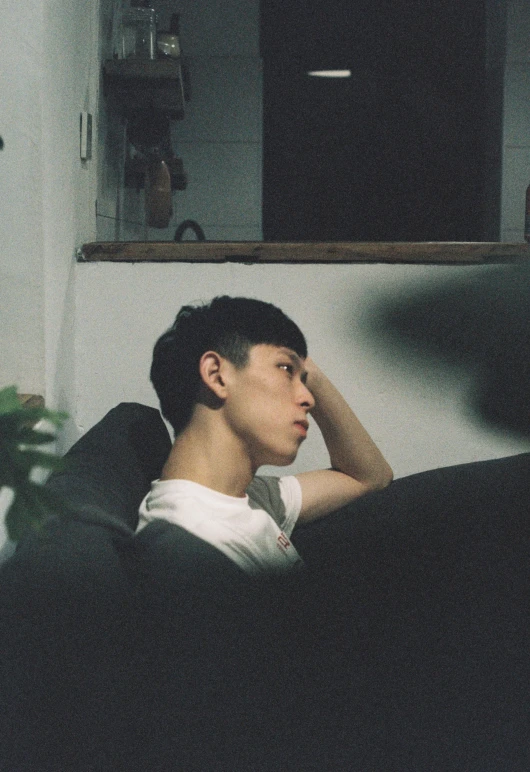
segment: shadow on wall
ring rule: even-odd
[[[366,318],[367,332],[380,346],[389,347],[406,361],[421,355],[467,370],[472,378],[471,409],[476,416],[491,425],[526,437],[530,436],[530,264],[493,269],[420,289],[415,288],[408,297],[402,294],[399,298],[382,298]]]

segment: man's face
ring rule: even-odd
[[[291,349],[268,344],[258,344],[250,348],[247,364],[239,370],[229,363],[228,372],[228,395],[224,406],[226,418],[232,430],[241,442],[252,463],[254,470],[263,464],[286,465],[293,462],[300,446],[307,434],[308,424],[308,414],[314,405],[314,398],[305,384],[306,374],[303,360]]]

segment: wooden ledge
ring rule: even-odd
[[[18,394],[18,398],[21,403],[22,407],[27,408],[44,408],[45,404],[44,399],[41,395],[27,394]]]
[[[472,242],[319,242],[315,243],[190,241],[186,242],[96,242],[84,244],[77,254],[78,262],[198,262],[215,263],[232,262],[248,264],[283,263],[312,263],[317,264],[340,263],[482,264],[493,264],[521,262],[530,259],[530,243]]]

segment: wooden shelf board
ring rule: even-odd
[[[18,398],[22,406],[26,408],[44,408],[45,404],[44,399],[41,395],[27,394],[18,394]]]
[[[181,60],[168,58],[151,60],[144,59],[106,60],[103,66],[105,92],[111,100],[115,101],[124,115],[155,111],[164,113],[173,119],[182,119],[184,115],[184,100],[183,81]]]
[[[105,75],[110,78],[122,79],[157,80],[172,80],[179,81],[182,76],[180,59],[156,59],[152,60],[136,58],[124,59],[109,60],[105,61],[103,66]]]
[[[311,263],[315,264],[350,263],[468,264],[492,264],[521,262],[530,259],[530,243],[474,242],[319,242],[315,243],[190,241],[186,242],[151,241],[147,242],[96,242],[84,244],[78,253],[78,261],[83,262],[109,261],[114,262],[197,262],[217,263],[232,262],[265,264],[270,263]]]

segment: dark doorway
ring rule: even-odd
[[[376,5],[366,0],[307,0],[303,3],[261,0],[261,49],[264,66],[264,120],[263,227],[265,240],[471,241],[484,239],[484,146],[486,34],[484,0],[378,0]],[[351,77],[338,79],[310,77],[307,71],[325,68],[350,69]]]

